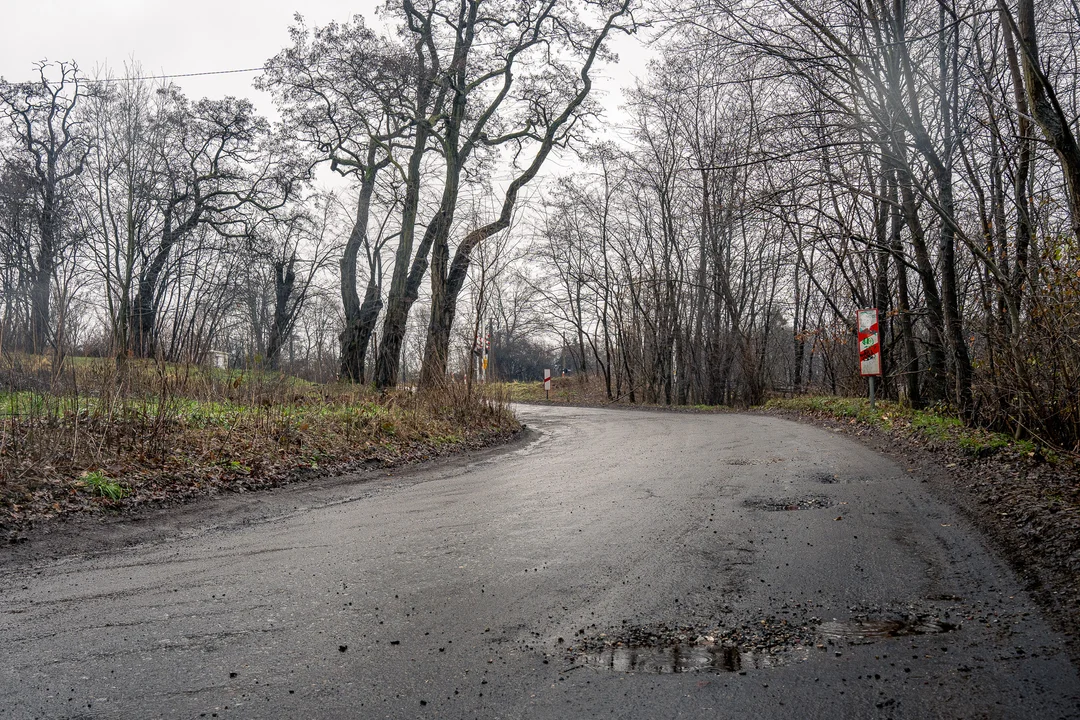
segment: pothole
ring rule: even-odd
[[[784,458],[755,458],[735,457],[725,461],[727,465],[738,466],[746,466],[764,464],[772,464],[784,462]]]
[[[734,646],[698,646],[677,644],[665,647],[608,647],[596,653],[582,655],[576,659],[579,664],[622,672],[638,672],[663,674],[699,671],[734,672],[742,668],[741,652]]]
[[[961,625],[927,614],[910,614],[904,617],[882,618],[860,615],[848,620],[821,621],[814,616],[801,622],[772,616],[754,623],[731,628],[696,629],[692,627],[642,626],[624,628],[615,636],[584,637],[566,650],[566,660],[574,665],[617,672],[663,674],[695,672],[725,673],[781,666],[806,660],[822,651],[833,651],[838,644],[863,644],[907,636],[949,633],[959,629]]]
[[[624,627],[614,638],[603,635],[580,639],[575,647],[567,648],[567,659],[575,665],[620,672],[663,674],[693,672],[725,673],[788,664],[797,658],[796,653],[802,650],[804,660],[817,636],[810,626],[790,623],[785,619],[771,617],[744,627],[702,629],[661,625],[650,627]]]
[[[744,502],[745,506],[753,509],[769,511],[792,511],[828,508],[836,504],[834,500],[825,496],[814,495],[794,498],[783,498],[751,499]]]
[[[831,621],[822,623],[819,629],[820,635],[826,639],[856,641],[865,641],[906,636],[949,633],[958,629],[960,625],[927,616],[914,616],[910,618],[878,620],[860,618],[844,621]]]
[[[874,478],[864,475],[853,475],[845,474],[843,475],[829,471],[815,471],[803,475],[802,479],[812,483],[816,483],[828,485],[841,484],[851,484],[870,483],[874,481]]]

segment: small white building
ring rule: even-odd
[[[228,369],[229,359],[228,353],[223,351],[216,351],[212,350],[207,353],[207,363],[211,368]]]

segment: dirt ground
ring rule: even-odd
[[[376,451],[322,463],[318,467],[284,466],[259,474],[223,472],[209,478],[200,476],[197,481],[179,481],[175,474],[163,474],[135,486],[135,492],[119,501],[72,492],[37,491],[29,501],[0,514],[0,541],[12,546],[41,545],[46,539],[75,538],[91,535],[104,543],[104,536],[109,534],[132,535],[132,543],[145,539],[141,526],[155,526],[171,515],[193,519],[205,516],[211,518],[219,514],[209,503],[288,486],[315,487],[385,476],[433,461],[447,461],[506,444],[522,434],[520,429],[491,429],[466,433],[459,442],[438,445],[420,442],[384,447]],[[26,549],[37,555],[37,548]]]

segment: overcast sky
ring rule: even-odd
[[[5,37],[0,46],[0,76],[11,82],[30,78],[35,61],[43,60],[76,60],[86,74],[92,75],[97,67],[108,64],[116,75],[123,74],[124,64],[133,59],[141,64],[145,75],[182,74],[258,67],[288,43],[287,29],[300,5],[309,24],[320,24],[359,13],[370,17],[379,3],[375,0],[182,0],[172,2],[141,0],[4,0]],[[257,98],[251,83],[257,72],[175,80],[190,97],[234,95]],[[264,98],[258,104],[268,110]]]
[[[259,67],[286,45],[294,13],[300,8],[309,26],[362,14],[371,22],[382,0],[179,0],[172,2],[138,0],[2,0],[6,30],[0,46],[0,77],[12,82],[29,79],[38,60],[75,60],[86,75],[107,64],[115,75],[123,75],[125,63],[133,60],[141,64],[144,75],[173,75]],[[622,88],[632,83],[634,75],[645,72],[645,56],[634,39],[619,39],[616,46],[622,59],[617,68],[607,68],[595,87],[608,110],[617,111]],[[264,113],[272,112],[270,102],[251,87],[255,72],[174,79],[189,97],[233,95],[252,98]]]

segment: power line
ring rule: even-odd
[[[92,79],[81,77],[79,81],[89,84],[134,81],[168,80],[172,79],[260,72],[266,69],[272,64],[269,62],[265,65],[257,67],[186,73],[141,76],[131,77],[113,77]],[[10,86],[35,84],[36,81],[17,82],[0,79],[0,86]],[[494,41],[488,42],[474,42],[472,46],[492,46],[498,43]],[[315,63],[320,67],[326,67],[325,63]]]
[[[89,82],[109,82],[132,81],[159,80],[218,75],[233,74],[262,71],[266,67],[260,66],[261,67],[211,71],[147,76],[135,77],[113,78],[108,78],[93,80],[89,80]]]
[[[112,77],[92,79],[87,77],[79,80],[88,84],[133,81],[147,81],[222,75],[256,72],[260,72],[266,69],[266,65],[258,67],[222,70],[184,73],[127,77]],[[0,86],[9,86],[35,84],[36,81],[15,82],[0,80]]]

